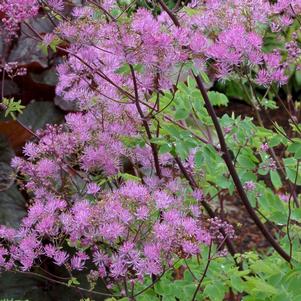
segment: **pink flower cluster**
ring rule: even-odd
[[[57,265],[69,267],[73,270],[84,270],[88,262],[93,263],[101,278],[116,279],[124,277],[141,279],[146,275],[159,275],[179,257],[191,256],[199,253],[199,244],[210,244],[211,236],[204,226],[201,217],[192,213],[184,204],[182,197],[171,192],[168,188],[152,191],[145,185],[130,181],[125,183],[118,189],[112,192],[102,192],[96,202],[90,202],[78,196],[67,201],[40,190],[22,223],[18,230],[1,227],[0,232],[1,243],[0,254],[0,266],[5,269],[20,268],[27,271],[34,265],[47,258]],[[72,250],[67,252],[63,248],[67,241]]]
[[[277,23],[282,20],[281,28],[285,28],[300,10],[299,0],[279,1],[275,4],[262,0],[216,0],[194,1],[187,7],[179,11],[177,16],[181,23],[180,27],[175,26],[165,12],[155,16],[150,11],[140,8],[129,17],[125,12],[117,21],[109,15],[117,1],[102,1],[106,15],[95,14],[96,7],[88,4],[74,9],[71,18],[60,23],[53,33],[45,36],[44,41],[47,45],[56,37],[66,41],[66,59],[58,68],[59,81],[55,91],[66,100],[79,102],[80,112],[67,114],[64,126],[50,126],[37,133],[38,143],[28,142],[24,149],[25,159],[15,158],[12,163],[24,183],[23,188],[32,193],[33,197],[28,213],[17,230],[0,227],[0,266],[4,269],[17,269],[28,270],[45,259],[71,270],[84,270],[93,263],[93,275],[110,281],[122,279],[142,279],[147,275],[160,275],[178,259],[200,254],[200,244],[208,244],[213,240],[220,242],[226,239],[219,229],[224,230],[228,238],[233,238],[234,231],[232,227],[219,219],[212,219],[208,230],[199,207],[205,196],[201,190],[189,187],[187,180],[182,179],[175,158],[170,154],[156,154],[152,142],[152,131],[158,136],[160,128],[154,120],[148,118],[149,109],[151,96],[158,95],[158,101],[162,90],[170,89],[193,68],[214,70],[217,79],[226,79],[232,76],[250,77],[259,85],[268,86],[274,83],[281,85],[287,81],[286,68],[280,51],[264,52],[263,30],[275,31]],[[0,5],[0,11],[5,11],[6,15],[2,20],[11,36],[15,34],[20,22],[38,13],[37,1],[4,0]],[[191,175],[195,174],[193,149],[183,166]],[[51,0],[47,5],[57,11],[63,10],[63,1]],[[298,56],[295,43],[287,44],[287,51],[292,58]],[[245,189],[251,191],[256,187],[250,181],[245,183]],[[129,175],[139,182],[124,180],[124,175]],[[269,161],[268,168],[275,169],[274,162]],[[162,173],[154,174],[158,167]],[[161,109],[159,101],[155,104]]]
[[[195,1],[189,10],[182,10],[178,17],[181,21],[181,27],[176,27],[165,12],[156,17],[149,11],[145,9],[139,9],[129,18],[122,18],[117,22],[108,20],[104,18],[95,22],[92,7],[76,8],[75,13],[76,23],[62,22],[57,29],[58,36],[73,45],[68,49],[69,55],[65,63],[61,64],[58,69],[60,81],[57,87],[57,93],[69,100],[78,100],[83,104],[89,104],[94,97],[101,95],[104,101],[129,97],[134,95],[133,81],[129,65],[134,67],[139,93],[142,98],[151,91],[162,90],[171,88],[178,78],[185,78],[187,74],[187,67],[193,64],[198,68],[205,70],[209,64],[215,71],[217,78],[224,80],[236,74],[243,76],[254,74],[254,80],[257,84],[266,86],[275,83],[282,86],[287,81],[286,70],[287,66],[283,64],[280,52],[276,50],[271,53],[264,51],[263,46],[264,27],[272,29],[273,25],[279,17],[288,14],[293,18],[291,6],[282,3],[272,4],[264,0],[233,0],[221,1],[212,0],[208,1]],[[299,7],[296,1],[291,1],[297,12]],[[119,87],[127,87],[126,91]]]
[[[3,252],[1,264],[3,269],[17,269],[28,270],[46,258],[55,264],[73,270],[86,270],[88,265],[93,263],[98,276],[114,282],[123,277],[141,279],[147,275],[158,275],[173,264],[175,259],[199,254],[201,244],[207,244],[214,238],[206,228],[197,202],[203,198],[200,190],[195,193],[177,175],[177,170],[172,164],[173,158],[169,155],[160,155],[163,178],[159,178],[153,174],[143,176],[143,184],[131,181],[121,183],[117,175],[121,170],[121,157],[126,158],[141,170],[152,171],[154,162],[148,144],[137,147],[129,147],[122,142],[123,137],[137,138],[140,125],[134,118],[134,110],[128,110],[132,105],[116,105],[113,111],[114,102],[106,106],[102,103],[96,104],[87,113],[71,113],[66,116],[65,126],[49,126],[44,130],[37,133],[39,139],[37,143],[28,142],[24,148],[24,153],[27,159],[15,158],[12,163],[24,180],[24,188],[34,193],[32,204],[18,231],[2,227],[1,246]],[[106,185],[97,184],[92,178],[103,174],[116,180],[116,187],[109,191]],[[66,241],[72,250],[66,251]]]
[[[4,26],[0,26],[2,27],[1,32],[8,36],[5,38],[10,38],[15,36],[19,28],[19,24],[24,21],[35,16],[38,12],[39,6],[38,1],[34,0],[3,0],[0,4],[0,14],[2,13],[4,16],[0,19]]]
[[[68,171],[70,169],[66,163],[68,161],[72,165],[79,164],[80,169],[84,172],[103,172],[107,175],[116,175],[120,170],[121,156],[131,156],[131,150],[126,149],[122,141],[123,137],[135,136],[138,133],[136,129],[137,125],[132,112],[122,106],[113,103],[109,105],[110,112],[103,106],[98,105],[97,107],[86,113],[71,113],[66,116],[66,122],[64,127],[56,127],[50,126],[45,130],[38,133],[40,139],[38,145],[29,141],[24,148],[24,153],[28,160],[22,160],[19,158],[14,158],[13,165],[21,170],[30,179],[25,186],[29,189],[37,189],[42,183],[47,187],[60,185],[60,172]],[[136,157],[133,153],[132,158]]]

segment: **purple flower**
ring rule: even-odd
[[[110,268],[111,270],[111,276],[114,278],[118,278],[124,276],[126,272],[126,263],[122,257],[117,257],[113,259],[113,263],[112,263]]]
[[[41,235],[47,235],[45,234],[51,235],[55,234],[55,228],[54,230],[55,221],[55,217],[50,215],[42,218],[36,226],[36,231]]]
[[[245,186],[243,186],[246,191],[254,191],[256,187],[255,183],[252,181],[246,181],[244,185]]]
[[[202,191],[203,190],[197,189],[195,189],[192,194],[194,198],[198,201],[200,201],[204,200],[204,195]]]
[[[144,253],[145,257],[146,257],[150,260],[159,260],[160,256],[160,249],[159,245],[155,244],[148,244],[144,246]]]
[[[267,152],[269,149],[269,147],[267,143],[263,143],[260,147],[260,150],[263,152]]]
[[[23,151],[24,155],[25,155],[31,160],[35,159],[36,155],[37,157],[38,151],[38,146],[35,144],[31,142],[27,142],[23,149]]]
[[[125,183],[119,190],[120,195],[125,196],[123,197],[134,199],[138,201],[139,202],[143,203],[147,202],[150,197],[149,192],[145,186],[133,181],[129,181]]]
[[[93,253],[93,263],[97,266],[99,267],[103,265],[107,265],[109,261],[109,259],[108,255],[106,255],[103,251],[99,250],[98,250]]]
[[[71,265],[72,269],[76,270],[81,271],[84,269],[86,260],[88,259],[87,255],[82,252],[78,252],[76,255],[71,258]]]
[[[56,177],[58,173],[59,169],[58,165],[53,161],[49,159],[41,159],[38,164],[37,167],[37,172],[38,176],[42,178],[51,177],[53,176]]]
[[[56,11],[63,11],[64,7],[64,1],[62,0],[49,0],[47,1],[49,6]]]
[[[185,233],[187,233],[189,235],[194,235],[196,232],[198,228],[198,227],[196,222],[197,221],[192,218],[186,217],[188,218],[183,218],[182,222],[182,226],[184,229]]]
[[[291,197],[287,194],[279,193],[281,194],[278,194],[280,199],[285,202],[289,202],[290,198]]]
[[[6,263],[6,261],[5,256],[9,254],[7,249],[6,249],[2,246],[0,244],[0,267],[4,267]]]
[[[165,209],[169,207],[169,206],[175,202],[175,199],[171,196],[166,193],[167,192],[161,191],[156,191],[154,195],[154,200],[155,198],[156,205],[158,209]]]
[[[100,187],[95,183],[89,183],[87,186],[87,193],[90,194],[95,195],[100,191]]]
[[[48,244],[44,246],[44,252],[47,257],[53,258],[57,250],[55,246],[50,244]]]
[[[68,259],[69,257],[65,251],[57,250],[54,255],[53,260],[54,258],[54,263],[59,266],[63,265]]]
[[[107,224],[102,226],[99,231],[102,236],[107,240],[112,241],[116,240],[118,237],[122,237],[125,233],[125,227],[121,224],[117,222],[111,222],[113,223]]]
[[[198,245],[197,245],[194,243],[190,241],[184,241],[183,243],[182,241],[182,245],[181,243],[184,252],[189,255],[194,255],[198,254],[200,250],[199,249]]]

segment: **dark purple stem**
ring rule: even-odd
[[[279,244],[274,238],[269,231],[261,221],[251,205],[240,180],[232,161],[223,133],[216,114],[214,109],[210,101],[206,90],[199,75],[194,75],[199,89],[203,97],[207,111],[213,122],[215,129],[217,133],[222,153],[222,157],[227,166],[227,167],[235,185],[238,193],[248,213],[262,233],[267,240],[279,255],[288,262],[291,262],[291,257],[286,252]]]

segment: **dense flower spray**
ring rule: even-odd
[[[19,28],[20,23],[37,15],[39,7],[38,1],[34,0],[26,0],[22,1],[16,0],[5,0],[0,2],[0,13],[2,13],[1,21],[3,25],[0,32],[6,35],[7,38],[15,37]]]
[[[287,80],[287,64],[283,64],[283,51],[292,57],[297,56],[295,48],[296,39],[287,45],[287,49],[268,51],[264,48],[264,32],[283,29],[290,25],[295,15],[301,9],[299,1],[278,1],[275,5],[263,0],[194,1],[177,13],[182,27],[175,26],[166,12],[156,14],[144,8],[140,8],[129,14],[122,12],[118,16],[112,15],[116,7],[115,1],[105,1],[99,6],[89,2],[84,6],[74,8],[72,16],[59,23],[53,33],[44,36],[44,42],[47,46],[58,41],[65,43],[65,61],[57,67],[59,82],[55,91],[66,100],[79,102],[80,112],[68,114],[62,126],[50,126],[36,133],[38,142],[28,142],[24,148],[25,159],[15,158],[12,163],[23,182],[23,188],[32,194],[29,210],[18,229],[0,227],[0,267],[6,270],[20,269],[26,272],[46,258],[58,266],[64,266],[70,271],[74,270],[83,271],[93,264],[93,275],[114,283],[125,279],[142,280],[145,276],[160,275],[174,264],[177,259],[198,255],[202,244],[209,245],[214,241],[221,242],[234,236],[233,228],[220,219],[212,219],[209,226],[199,207],[206,197],[187,175],[183,178],[183,168],[194,174],[194,150],[182,166],[174,153],[159,154],[153,142],[159,135],[160,126],[151,113],[160,111],[160,100],[153,104],[149,99],[165,90],[172,90],[179,80],[186,79],[189,70],[214,70],[214,77],[223,80],[238,76],[249,79],[252,83],[263,86],[284,84]],[[6,15],[2,20],[7,35],[10,39],[17,34],[19,23],[38,14],[39,2],[5,0],[0,6],[0,11],[5,11]],[[44,5],[57,12],[63,12],[63,1],[47,1]],[[253,191],[255,186],[254,182],[246,182],[245,190]]]

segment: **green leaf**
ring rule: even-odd
[[[159,149],[159,153],[162,154],[170,152],[172,149],[173,148],[171,143],[164,143],[166,144],[162,144]]]
[[[231,287],[235,290],[239,292],[242,292],[244,288],[244,284],[243,280],[239,277],[235,275],[233,276],[231,276],[230,279]]]
[[[118,17],[122,12],[119,8],[115,8],[110,11],[112,12],[110,12],[113,17]]]
[[[188,86],[183,82],[179,82],[181,83],[178,83],[177,87],[179,91],[184,92],[184,94],[190,94],[190,90]]]
[[[204,154],[205,158],[209,161],[214,160],[212,161],[216,161],[220,159],[220,157],[215,149],[212,145],[205,145],[204,150]]]
[[[185,159],[187,158],[189,150],[186,146],[185,144],[180,141],[179,141],[175,143],[175,148],[176,152],[180,157],[180,158],[184,160]]]
[[[206,286],[204,290],[204,295],[208,297],[211,301],[222,301],[224,300],[224,296],[226,292],[226,290],[223,284],[216,282],[214,282],[214,283],[206,285]]]
[[[239,167],[251,170],[255,168],[256,166],[256,165],[249,156],[244,155],[240,155],[237,159],[238,164],[239,162]]]
[[[131,72],[129,64],[125,63],[127,64],[125,64],[118,68],[115,72],[118,74],[122,74],[127,75],[125,74],[130,74]]]
[[[270,147],[274,147],[282,143],[283,139],[283,136],[278,134],[273,135],[269,140],[269,143],[268,143]]]
[[[294,153],[294,157],[297,159],[300,159],[301,157],[301,139],[299,139],[295,138],[293,143],[290,144],[287,149],[289,152]]]
[[[204,161],[204,159],[203,152],[201,151],[197,151],[194,158],[195,162],[195,166],[197,169],[201,168]]]
[[[67,285],[70,287],[74,285],[79,285],[80,284],[78,280],[76,279],[78,278],[72,277],[73,278],[69,279]]]
[[[189,88],[193,90],[194,89],[196,88],[197,84],[196,85],[196,80],[190,76],[188,76],[187,79],[187,83]]]
[[[228,101],[228,97],[224,94],[219,92],[213,91],[209,91],[208,94],[209,99],[212,104],[213,105],[220,106],[224,106],[228,105],[229,99]]]
[[[184,108],[181,108],[177,109],[177,110],[174,116],[175,116],[175,120],[182,120],[186,119],[189,115],[190,112],[186,109]]]
[[[256,263],[251,264],[250,267],[255,273],[265,273],[265,274],[270,276],[275,274],[279,274],[281,271],[281,269],[275,264],[271,264],[271,262],[266,262],[263,260],[258,260],[254,262]]]
[[[297,185],[301,185],[301,179],[300,175],[301,171],[301,166],[299,166],[298,171],[298,176],[297,173],[297,161],[295,158],[291,157],[289,158],[284,158],[283,160],[287,176],[288,179],[293,183],[295,183],[295,180]],[[297,182],[296,180],[297,177]]]
[[[205,72],[201,71],[200,70],[200,74],[205,84],[210,84],[211,83],[209,78],[207,74]]]
[[[165,296],[167,295],[163,296],[162,301],[175,301],[176,300],[174,296]],[[147,300],[145,301],[152,301],[149,299]]]
[[[191,284],[188,284],[183,287],[183,291],[185,296],[185,300],[190,300],[195,292],[197,285],[198,284],[193,283],[189,283]]]
[[[125,64],[118,68],[115,72],[118,74],[120,74],[127,75],[131,73],[130,65],[126,63]],[[135,72],[136,71],[138,73],[142,73],[144,69],[144,66],[141,64],[136,64],[132,66]]]
[[[136,72],[141,73],[144,71],[144,66],[141,64],[137,64],[133,65],[133,68]]]
[[[177,126],[173,125],[167,125],[165,126],[164,127],[164,131],[166,131],[171,137],[176,138],[180,138],[180,134],[181,132]]]
[[[247,281],[246,282],[249,287],[251,292],[254,293],[263,293],[268,296],[275,295],[279,292],[279,290],[273,286],[267,283],[264,279],[252,277],[248,277]]]
[[[295,75],[295,80],[298,87],[301,88],[301,71],[300,70],[296,70]]]
[[[261,100],[260,103],[265,109],[277,109],[278,107],[275,101],[266,99],[267,98],[265,98]]]
[[[298,221],[301,221],[301,208],[294,208],[294,210],[292,210],[291,218]]]
[[[5,112],[5,117],[9,116],[14,119],[16,119],[15,113],[22,113],[25,106],[21,105],[21,100],[17,101],[14,100],[14,98],[3,98],[2,100],[2,104],[6,107]]]
[[[271,170],[270,173],[270,177],[273,185],[277,190],[282,187],[282,183],[279,173],[277,171]]]
[[[139,177],[132,175],[128,173],[118,173],[118,177],[119,176],[125,180],[126,181],[130,181],[128,180],[136,182],[141,182],[141,179]]]
[[[219,187],[224,189],[229,188],[230,185],[232,181],[230,180],[226,177],[224,175],[220,174],[219,176],[218,174],[214,180],[214,184],[215,182]]]
[[[172,287],[169,285],[172,283],[164,278],[162,280],[157,282],[154,287],[155,292],[160,295],[172,295]]]
[[[238,81],[233,80],[229,80],[225,82],[219,82],[217,85],[219,90],[224,92],[229,98],[232,98],[237,99],[242,101],[247,102],[246,99],[248,99],[248,96],[243,88],[244,87],[236,82]]]

